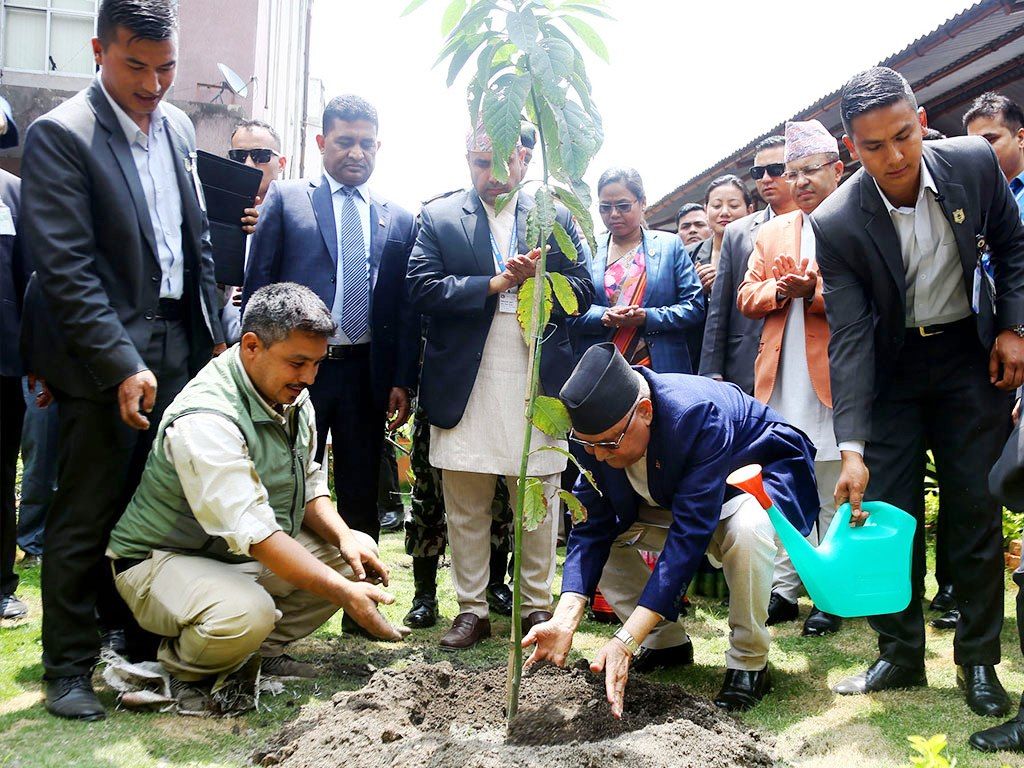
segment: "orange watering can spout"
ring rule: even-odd
[[[726,479],[726,483],[744,491],[752,496],[761,504],[762,508],[766,510],[772,507],[773,503],[766,493],[763,483],[762,472],[762,466],[758,464],[751,464],[740,468],[731,473]]]

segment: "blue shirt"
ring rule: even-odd
[[[144,193],[155,238],[161,270],[160,299],[180,299],[183,292],[182,209],[181,196],[174,167],[175,158],[173,144],[161,108],[157,107],[151,116],[148,134],[144,132],[110,96],[103,86],[102,79],[97,76],[101,89],[109,102],[128,142]]]
[[[1022,221],[1024,223],[1024,172],[1023,172],[1009,182],[1010,189],[1016,200]]]
[[[339,326],[335,336],[330,340],[330,344],[351,344],[370,342],[370,334],[368,330],[360,339],[349,339],[340,329],[341,312],[343,304],[342,245],[341,241],[342,223],[342,212],[346,197],[341,192],[343,185],[325,171],[324,175],[330,188],[338,243],[338,255],[336,281],[336,293],[331,313]],[[370,270],[370,193],[367,183],[355,187],[356,193],[353,198],[362,227],[367,272]]]

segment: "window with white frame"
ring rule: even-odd
[[[0,0],[3,33],[0,45],[0,64],[4,69],[60,75],[89,76],[95,71],[90,41],[94,35],[98,0]]]

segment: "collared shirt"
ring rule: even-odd
[[[906,278],[906,309],[905,324],[907,328],[953,322],[971,316],[971,309],[963,282],[964,277],[956,241],[951,227],[937,199],[938,190],[926,164],[922,161],[920,190],[914,207],[897,207],[892,204],[875,182],[877,189],[890,215],[900,243]]]
[[[1024,223],[1024,171],[1009,182],[1009,186],[1012,194],[1013,194],[1018,206],[1022,221]]]
[[[128,142],[146,200],[157,248],[161,271],[160,298],[180,299],[183,292],[183,270],[182,225],[183,221],[181,195],[174,167],[175,152],[162,109],[159,104],[151,115],[149,133],[143,132],[103,87],[102,78],[96,78],[117,119]]]
[[[510,251],[512,231],[515,225],[518,201],[518,192],[503,208],[501,212],[497,213],[495,207],[482,201],[487,216],[490,232],[502,258],[507,261]],[[495,274],[499,274],[503,271],[496,258],[494,258]],[[494,257],[493,248],[492,249],[492,257]]]
[[[186,499],[197,521],[208,534],[225,539],[231,552],[241,555],[249,555],[250,546],[259,543],[280,529],[269,501],[269,494],[259,478],[239,427],[225,416],[207,411],[182,415],[166,429],[163,445],[166,456],[174,465]],[[321,496],[329,496],[327,478],[320,464],[314,460],[317,439],[312,409],[306,409],[310,439],[306,448],[305,503]],[[279,411],[270,406],[258,393],[241,363],[235,359],[246,387],[272,418],[289,431],[289,405]]]
[[[336,293],[332,311],[336,321],[340,318],[344,286],[342,271],[343,258],[341,237],[342,225],[342,214],[346,196],[341,191],[344,185],[333,178],[328,172],[324,174],[330,188],[338,242],[338,253],[336,283]],[[356,193],[352,197],[361,221],[367,273],[370,269],[370,239],[371,235],[370,208],[370,191],[367,183],[355,187]],[[362,344],[370,341],[369,329],[360,339],[350,340],[339,328],[335,336],[331,338],[330,344],[335,345]]]

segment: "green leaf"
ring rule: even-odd
[[[572,10],[590,14],[609,20],[614,20],[614,17],[605,11],[597,7],[593,7],[589,4],[585,4],[580,2],[570,3],[561,6],[562,10]]]
[[[547,277],[552,281],[553,292],[559,304],[565,313],[570,316],[578,316],[579,312],[579,306],[578,299],[565,275],[557,272],[550,272]],[[560,225],[556,223],[556,227],[560,227]]]
[[[535,196],[536,208],[538,212],[538,224],[540,228],[540,237],[546,242],[548,236],[552,233],[554,224],[556,219],[556,211],[554,201],[551,190],[546,187],[541,187]]]
[[[576,33],[588,48],[607,63],[610,63],[608,50],[606,45],[594,28],[580,18],[570,16],[566,16],[562,18]]]
[[[529,210],[527,217],[526,242],[528,248],[539,247],[540,230],[539,226],[537,209],[534,207]]]
[[[554,194],[560,202],[567,207],[577,221],[584,236],[587,240],[592,254],[597,253],[597,246],[594,234],[593,220],[588,207],[582,202],[575,192],[563,187],[553,187]]]
[[[528,531],[536,530],[544,521],[548,512],[543,483],[539,478],[531,477],[526,479],[524,495],[523,518],[523,527]]]
[[[598,132],[591,118],[581,106],[572,101],[567,100],[563,106],[562,113],[566,128],[561,137],[560,151],[567,171],[572,178],[581,178],[591,160],[600,148],[603,137]]]
[[[498,195],[495,200],[495,205],[494,205],[496,213],[500,213],[505,207],[522,188],[524,184],[520,183],[511,189],[509,192]]]
[[[565,406],[558,398],[546,396],[538,396],[535,401],[532,422],[535,427],[549,436],[564,440],[571,426],[569,414]]]
[[[596,482],[592,473],[584,467],[576,457],[569,451],[559,446],[549,445],[545,445],[532,450],[531,454],[547,451],[555,452],[565,456],[568,460],[574,464],[581,474],[600,496],[603,496]]]
[[[520,287],[518,295],[517,316],[524,335],[525,341],[529,346],[534,319],[534,305],[536,278],[530,277]],[[549,320],[553,304],[553,297],[551,284],[545,279],[542,283],[544,292],[541,304],[541,314],[537,321],[535,332],[536,336],[540,337]]]
[[[506,74],[501,77],[484,93],[482,109],[484,125],[493,146],[493,160],[497,169],[499,163],[504,167],[512,153],[519,139],[523,109],[529,92],[531,78],[527,75],[518,75]]]
[[[455,81],[463,67],[485,38],[485,35],[475,35],[465,38],[464,44],[457,48],[453,54],[449,68],[447,79],[447,86],[451,87]]]
[[[506,23],[509,40],[522,51],[528,52],[536,47],[539,28],[537,20],[533,12],[529,7],[525,7],[521,11],[508,14]]]
[[[570,235],[556,218],[553,232],[555,239],[564,255],[572,262],[576,262],[579,256],[575,244]],[[578,308],[578,303],[573,293],[573,310],[569,309],[559,292],[559,285],[554,285],[555,294],[566,313],[570,315],[576,315]]]
[[[442,17],[441,28],[442,35],[447,36],[454,28],[463,15],[466,9],[466,0],[451,0]]]
[[[405,8],[400,15],[402,17],[409,15],[426,2],[426,0],[413,0]]]
[[[537,97],[540,112],[538,121],[543,134],[546,158],[549,172],[557,176],[564,176],[564,168],[559,145],[560,141],[561,127],[564,122],[557,119],[554,110],[542,94]],[[540,90],[538,86],[535,91]]]
[[[555,38],[542,39],[540,46],[547,51],[554,75],[560,79],[566,79],[572,73],[575,59],[573,47],[568,41]]]
[[[476,34],[485,31],[490,31],[488,20],[490,14],[498,5],[492,0],[476,0],[451,32],[451,36]],[[485,23],[484,29],[480,29],[481,23]]]
[[[587,519],[587,511],[584,505],[571,492],[559,489],[557,493],[566,506],[570,513],[573,524],[578,525],[584,523]]]
[[[547,38],[528,52],[529,67],[542,94],[555,106],[560,106],[565,102],[567,88],[560,84],[572,72],[573,60],[571,46],[563,41],[551,38]]]

